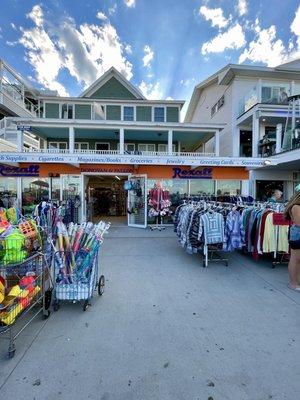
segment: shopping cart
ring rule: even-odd
[[[83,301],[83,312],[91,305],[91,301],[94,291],[98,290],[99,297],[103,295],[105,284],[105,279],[104,275],[99,276],[99,263],[100,243],[91,251],[84,249],[76,252],[72,251],[56,252],[54,255],[54,297],[53,308],[56,312],[59,308],[60,301],[67,301],[76,302]]]
[[[7,259],[5,264],[0,264],[0,334],[7,333],[9,338],[8,357],[11,358],[15,355],[15,341],[24,329],[41,313],[46,319],[50,314],[49,308],[51,301],[51,291],[47,290],[46,285],[50,276],[49,270],[46,263],[43,253],[36,253],[23,261],[7,265]]]

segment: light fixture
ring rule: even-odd
[[[267,119],[263,118],[262,121],[265,122],[266,120]]]
[[[118,180],[120,180],[122,179],[118,176],[116,176],[114,177]]]
[[[299,123],[300,121],[300,120],[296,120],[296,123]]]

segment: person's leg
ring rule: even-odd
[[[295,250],[291,249],[291,255],[289,264],[288,268],[289,272],[290,283],[289,284],[291,288],[295,288],[300,287],[299,283],[300,269],[300,249]]]

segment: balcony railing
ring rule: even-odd
[[[3,76],[1,81],[0,90],[3,93],[16,103],[16,104],[30,112],[34,117],[37,117],[39,113],[38,112],[38,106],[26,97],[24,95],[24,88],[22,84],[12,83],[10,82]]]
[[[288,104],[288,98],[292,93],[292,88],[291,84],[287,83],[277,83],[279,84],[263,82],[262,86],[256,85],[244,96],[240,99],[238,107],[238,115],[240,116],[251,108],[258,103],[278,105],[284,105]]]
[[[172,154],[168,154],[167,152],[151,151],[125,151],[122,155],[126,155],[160,157],[170,156],[181,157],[214,157],[216,153],[184,152],[172,152]],[[30,153],[56,154],[70,154],[70,149],[52,149],[30,148],[31,149],[25,148],[23,152]],[[120,150],[84,150],[76,149],[73,154],[79,154],[100,155],[121,155]]]

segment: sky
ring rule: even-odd
[[[300,1],[292,0],[120,0],[47,0],[42,1],[22,0],[0,0],[0,56],[36,87],[57,91],[61,95],[77,96],[108,69],[113,66],[142,91],[148,99],[176,99],[189,100],[194,86],[228,63],[241,63],[263,65],[272,67],[291,59],[300,58]]]

